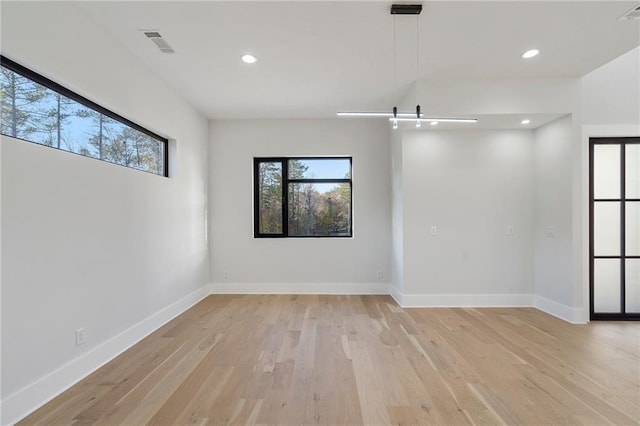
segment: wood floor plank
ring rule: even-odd
[[[640,324],[631,322],[593,322],[587,325],[572,325],[531,308],[402,309],[388,296],[270,295],[224,295],[210,296],[27,417],[20,425],[131,425],[154,424],[179,425],[266,424],[385,425],[389,424],[488,425],[568,425],[583,424],[640,425]]]
[[[316,353],[314,357],[314,366],[312,374],[311,390],[307,404],[307,410],[305,417],[305,424],[323,424],[327,425],[346,424],[363,424],[361,411],[358,399],[356,382],[351,360],[347,359],[342,347],[340,335],[330,325],[318,325],[316,332]]]
[[[349,343],[353,364],[360,405],[362,409],[363,420],[364,424],[370,425],[381,424],[390,424],[390,420],[385,403],[385,398],[382,393],[377,390],[381,388],[380,375],[372,374],[374,366],[364,341],[353,341]]]
[[[105,410],[103,415],[94,423],[97,425],[106,425],[121,424],[129,413],[137,408],[138,402],[147,396],[158,386],[158,382],[163,379],[180,370],[187,371],[194,368],[197,364],[205,355],[205,351],[200,351],[195,349],[195,345],[190,345],[186,343],[177,349],[142,380],[136,384],[128,393],[124,395],[114,404],[110,410]],[[206,342],[211,345],[215,345],[215,340],[209,337],[205,337],[197,343],[198,346]],[[171,389],[165,381],[163,391]],[[183,380],[185,376],[181,376],[179,380]]]

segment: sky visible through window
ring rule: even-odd
[[[351,177],[351,163],[349,158],[339,158],[333,159],[320,158],[316,159],[299,159],[293,160],[302,165],[302,168],[306,168],[301,178],[308,179],[342,179]],[[325,193],[334,190],[340,184],[319,184],[317,183],[313,185],[316,191],[320,193]],[[291,175],[292,172],[290,168],[290,178],[297,177]]]
[[[126,124],[84,105],[3,66],[0,74],[2,115],[0,122],[0,133],[9,136],[48,146],[159,175],[164,175],[164,142],[148,135]]]

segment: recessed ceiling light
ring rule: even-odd
[[[254,56],[250,54],[244,54],[241,58],[243,62],[247,63],[248,64],[252,64],[256,62],[257,62],[257,58]]]
[[[525,119],[521,121],[521,124],[526,125],[526,124],[530,124],[530,120],[529,119]]]
[[[539,54],[539,50],[536,49],[532,49],[527,51],[522,54],[522,57],[526,59],[532,58],[538,55]]]

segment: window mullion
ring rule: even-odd
[[[282,167],[282,190],[281,188],[282,196],[282,228],[284,237],[289,237],[288,224],[288,189],[289,185],[288,172],[288,160],[285,158],[280,159]]]

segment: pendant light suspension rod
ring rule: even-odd
[[[419,87],[420,65],[420,47],[419,24],[419,14],[416,14],[416,78],[415,82],[416,88],[416,126],[417,128],[421,127],[421,122],[420,118],[421,116],[420,112],[419,97]]]
[[[397,93],[397,69],[396,46],[396,17],[394,14],[393,21],[393,59],[394,63],[393,76],[393,81],[394,93]],[[393,106],[393,120],[392,125],[393,129],[398,129],[398,123],[397,118],[398,114],[397,110],[397,106]]]
[[[420,78],[420,36],[419,13],[416,16],[416,83],[415,81],[416,87],[416,103],[419,108],[420,90],[419,84]]]
[[[398,92],[397,91],[397,51],[396,53],[397,47],[397,38],[396,21],[396,17],[394,14],[393,19],[393,59],[394,63],[393,74],[393,83],[394,93]]]

